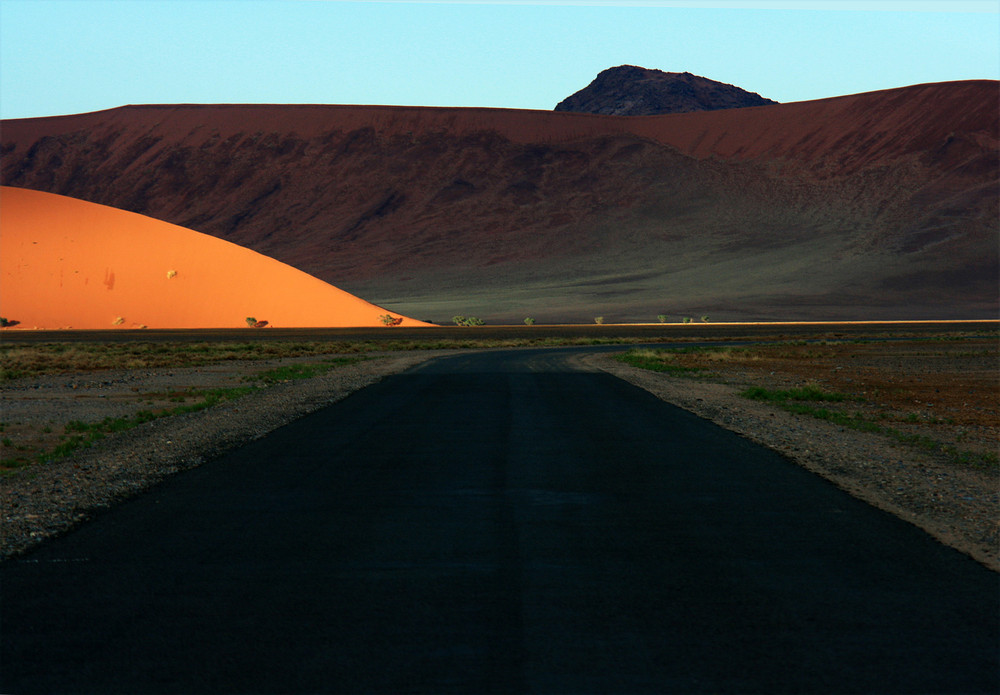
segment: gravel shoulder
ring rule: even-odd
[[[583,363],[615,375],[665,400],[785,455],[803,467],[827,479],[854,496],[919,527],[943,543],[966,554],[995,571],[1000,572],[1000,517],[1000,491],[997,473],[960,467],[941,457],[903,445],[879,435],[844,428],[829,422],[786,412],[774,406],[740,397],[740,386],[673,376],[629,366],[605,354],[581,357]]]
[[[158,419],[106,438],[67,457],[0,478],[0,509],[4,510],[0,530],[0,558],[20,553],[46,538],[65,531],[118,500],[124,499],[179,471],[195,467],[225,451],[261,437],[302,416],[347,397],[350,393],[439,355],[442,350],[386,354],[372,360],[339,367],[320,376],[273,385],[234,400],[224,402],[203,411]],[[64,422],[70,418],[88,422],[135,413],[140,407],[136,394],[158,391],[228,387],[240,383],[246,374],[304,360],[293,358],[250,363],[229,363],[207,367],[148,371],[120,370],[36,378],[16,381],[3,387],[4,421]]]

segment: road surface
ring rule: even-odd
[[[998,686],[998,575],[912,527],[847,495],[787,460],[609,375],[575,368],[572,349],[481,352],[445,357],[378,383],[249,445],[171,479],[1,568],[2,692],[697,693],[997,692]]]

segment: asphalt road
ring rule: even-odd
[[[374,385],[234,452],[171,479],[68,534],[1,566],[2,692],[27,692],[690,693],[875,693],[998,692],[998,575],[910,526],[853,498],[787,460],[608,375],[574,370],[566,360],[572,349],[475,352],[442,358]]]

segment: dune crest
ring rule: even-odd
[[[347,327],[384,325],[381,317],[387,314],[402,319],[400,326],[429,325],[388,311],[283,263],[229,242],[138,214],[59,195],[3,186],[0,190],[0,314],[21,328],[72,329],[151,328],[211,328],[248,326],[248,317],[275,327]]]

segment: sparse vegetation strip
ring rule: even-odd
[[[160,343],[78,343],[0,344],[0,383],[20,378],[75,372],[83,372],[113,369],[144,369],[203,366],[233,360],[265,360],[295,357],[362,354],[366,353],[423,350],[480,349],[498,348],[622,344],[650,341],[641,338],[609,337],[570,338],[541,337],[529,339],[456,339],[364,341],[275,341]]]
[[[233,447],[240,446],[306,414],[323,407],[390,374],[396,373],[442,353],[379,354],[377,359],[354,355],[351,362],[332,361],[335,367],[305,379],[306,370],[275,370],[279,365],[220,364],[206,369],[114,370],[90,378],[50,376],[23,381],[9,388],[5,396],[25,406],[18,411],[34,426],[52,430],[48,452],[64,429],[57,418],[63,413],[76,420],[67,434],[93,440],[90,447],[78,444],[72,452],[43,465],[30,465],[0,477],[0,558],[16,553],[87,518],[94,510],[131,495],[176,472],[193,467]],[[2,454],[21,453],[15,423],[0,424],[0,439],[13,439]],[[254,365],[273,382],[240,383]],[[140,414],[128,408],[133,403],[147,412]],[[168,417],[191,411],[191,416]],[[128,402],[122,411],[122,397]]]
[[[676,378],[632,365],[631,361],[608,354],[587,355],[583,363],[608,371],[676,405],[778,451],[805,468],[831,480],[847,492],[923,528],[944,543],[966,553],[999,572],[1000,527],[997,523],[999,467],[996,462],[998,424],[997,344],[995,338],[969,337],[960,342],[853,344],[827,345],[830,356],[796,360],[796,348],[773,346],[787,353],[786,359],[761,358],[741,362],[733,359],[710,362],[699,351],[667,358],[681,365],[699,365],[703,370]],[[813,383],[824,393],[846,393],[847,399],[810,401],[786,399],[785,395],[810,395],[803,385]],[[766,401],[743,396],[747,393],[766,396]],[[804,345],[798,351],[815,349]]]
[[[238,398],[254,391],[255,387],[249,386],[225,389],[215,389],[199,392],[190,392],[190,397],[197,399],[195,403],[157,410],[141,410],[129,417],[107,418],[95,423],[86,423],[76,420],[71,421],[65,425],[64,441],[50,452],[39,454],[36,459],[40,463],[50,463],[54,460],[67,456],[80,448],[86,448],[108,435],[128,430],[156,419],[200,411],[211,407],[221,402]]]
[[[617,356],[618,360],[634,367],[678,376],[732,384],[750,379],[761,381],[787,379],[786,371],[801,373],[807,364],[829,371],[830,375],[849,384],[852,392],[827,388],[812,380],[782,389],[768,383],[743,384],[739,396],[773,405],[791,413],[824,420],[845,428],[874,434],[942,456],[953,463],[991,471],[1000,468],[995,447],[959,445],[972,430],[986,428],[995,433],[996,422],[975,413],[983,409],[965,404],[973,420],[960,422],[953,416],[940,417],[925,410],[947,397],[941,393],[963,388],[971,394],[984,388],[996,394],[998,387],[995,376],[997,346],[992,335],[976,335],[931,337],[901,345],[884,345],[860,340],[842,341],[804,341],[748,346],[720,346],[659,349],[634,349]],[[910,359],[967,360],[987,365],[979,374],[935,386],[932,391],[922,383],[931,377],[910,376],[886,377],[893,367],[886,363],[884,375],[878,364],[879,352],[892,352],[897,360],[903,353]],[[845,365],[865,360],[865,369],[849,378],[840,374]],[[958,400],[976,400],[967,395]]]
[[[243,381],[252,384],[244,386],[198,390],[190,389],[164,394],[171,402],[184,403],[180,405],[137,410],[132,416],[106,417],[96,422],[70,421],[64,425],[64,433],[55,447],[26,456],[22,454],[33,447],[16,446],[9,438],[5,438],[4,446],[17,450],[20,455],[10,455],[0,458],[0,475],[8,474],[35,463],[49,463],[67,456],[82,448],[87,448],[109,435],[125,431],[157,419],[202,411],[226,401],[234,400],[275,384],[310,378],[324,374],[335,368],[373,359],[370,355],[329,358],[317,363],[298,363],[283,365],[244,377]],[[153,397],[159,394],[146,394],[146,397]],[[0,422],[0,428],[6,427]]]
[[[860,431],[884,435],[901,443],[915,446],[930,452],[939,452],[954,462],[975,467],[994,468],[998,467],[998,456],[993,452],[972,452],[949,445],[927,435],[903,432],[896,428],[884,426],[859,412],[843,412],[810,405],[801,401],[827,401],[840,402],[848,400],[863,400],[846,394],[825,392],[812,385],[798,389],[773,390],[754,386],[739,393],[742,397],[754,400],[770,402],[791,413],[809,416]],[[919,423],[919,418],[906,417],[908,422]]]
[[[666,350],[636,349],[616,356],[616,359],[632,366],[652,371],[663,372],[679,375],[692,375],[705,373],[701,367],[683,366],[671,363],[670,357],[672,353]]]
[[[784,404],[790,401],[818,401],[841,402],[856,399],[844,393],[826,391],[814,384],[806,384],[805,386],[791,389],[768,389],[761,387],[752,387],[743,391],[740,395],[747,398]]]
[[[282,382],[311,378],[325,373],[339,366],[343,366],[374,358],[365,356],[363,357],[347,357],[329,358],[319,363],[307,364],[291,364],[264,371],[246,378],[249,381],[259,381],[269,385]]]

